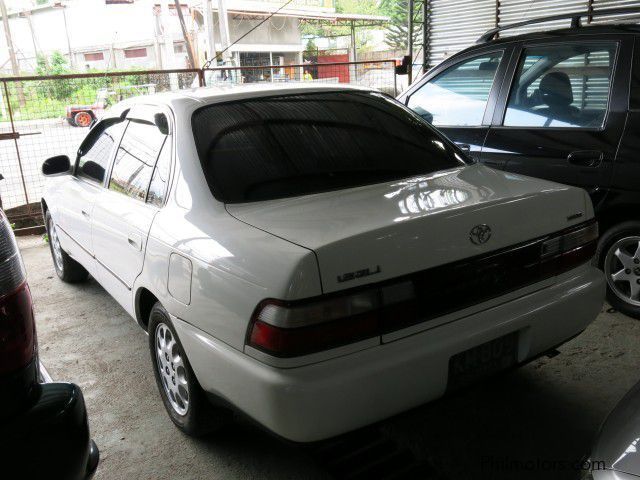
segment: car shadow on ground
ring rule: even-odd
[[[315,444],[305,445],[293,444],[279,439],[244,419],[227,429],[222,443],[217,435],[203,440],[215,455],[234,454],[235,448],[252,449],[274,440],[281,444],[270,453],[287,458],[297,458],[301,452],[312,460],[328,478],[350,479],[417,478],[428,480],[478,479],[505,480],[547,479],[572,480],[580,478],[582,463],[603,418],[585,414],[586,406],[538,374],[546,362],[542,360],[523,368],[496,376],[482,383],[361,430]]]

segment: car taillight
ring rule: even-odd
[[[35,323],[33,315],[31,295],[26,280],[26,275],[23,263],[12,230],[4,213],[0,212],[0,374],[10,373],[26,366],[35,357],[36,343]]]
[[[379,336],[383,320],[382,313],[388,309],[411,300],[415,297],[413,283],[407,282],[370,289],[346,295],[337,295],[310,302],[284,302],[277,300],[266,300],[259,304],[253,316],[247,339],[248,345],[275,356],[288,357],[308,354]]]
[[[590,260],[594,255],[597,248],[598,234],[598,226],[597,222],[593,221],[576,228],[562,233],[547,240],[542,243],[541,256],[541,264],[544,270],[556,275],[572,269]]]

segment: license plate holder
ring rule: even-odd
[[[518,351],[518,332],[513,332],[452,356],[449,361],[449,366],[447,390],[455,390],[469,385],[484,377],[489,376],[512,367],[517,363]]]

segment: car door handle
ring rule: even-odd
[[[567,158],[568,162],[574,165],[582,166],[587,167],[596,167],[600,165],[603,159],[603,152],[599,151],[585,150],[575,151],[570,153]]]
[[[85,210],[81,210],[82,215],[87,219],[91,218],[90,217],[90,216]]]
[[[138,251],[141,251],[142,247],[142,238],[138,235],[133,234],[128,236],[127,241],[128,239],[128,244],[133,248]]]

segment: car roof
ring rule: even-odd
[[[203,87],[173,91],[135,97],[120,102],[111,108],[112,115],[139,104],[165,105],[175,109],[182,109],[192,106],[198,106],[242,99],[267,97],[277,95],[294,95],[298,93],[355,91],[377,91],[369,87],[344,84],[320,83],[303,83],[269,84],[230,86],[219,86]]]

